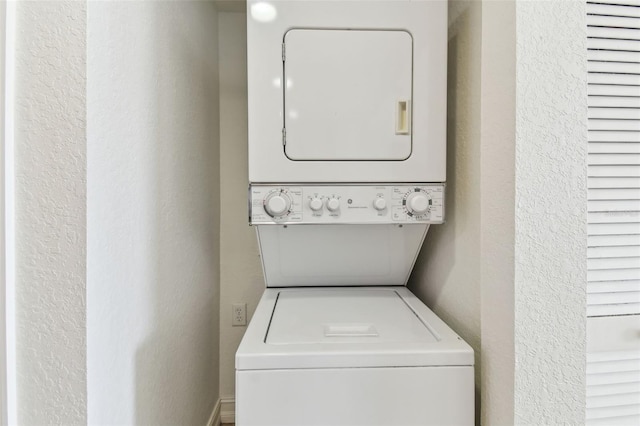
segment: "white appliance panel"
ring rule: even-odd
[[[236,371],[236,425],[241,426],[355,426],[386,426],[393,425],[412,426],[468,426],[474,424],[474,375],[472,366],[446,367],[364,368],[344,369],[270,370]]]
[[[247,18],[249,181],[255,183],[288,182],[308,183],[319,182],[446,182],[446,119],[447,1],[273,1],[249,0]],[[355,127],[345,129],[349,116],[340,117],[344,139],[326,137],[334,130],[319,128],[324,136],[309,142],[294,135],[300,130],[284,112],[290,112],[283,95],[287,83],[284,70],[288,48],[283,50],[284,35],[293,28],[311,28],[328,32],[335,30],[362,33],[368,31],[410,34],[413,42],[411,103],[407,106],[411,118],[409,135],[398,135],[394,150],[386,151],[391,145],[380,142],[380,136],[370,137],[370,128],[361,128],[361,138],[347,136]],[[312,105],[313,100],[298,98],[301,106],[317,113],[320,108],[339,106],[341,113],[351,108],[360,109],[354,123],[363,121],[363,103],[352,96],[360,89],[345,86],[343,95],[328,106]],[[360,76],[358,84],[368,87],[379,86],[377,92],[364,95],[367,99],[388,96],[395,84],[378,84],[382,79],[375,69],[364,72],[356,63]],[[393,111],[382,120],[373,111],[368,125],[387,127],[386,121],[398,111]],[[289,83],[291,93],[309,86],[298,86],[292,76]],[[394,61],[406,64],[405,54],[393,54]],[[383,64],[385,74],[389,75],[396,64]],[[301,110],[297,112],[300,120],[314,119]],[[324,117],[316,119],[327,124],[332,122],[323,111]],[[357,50],[349,60],[355,63],[361,52]],[[409,155],[406,159],[406,139],[411,139]],[[376,59],[376,55],[365,50],[363,56]],[[406,73],[406,65],[401,65],[399,74]],[[288,158],[287,153],[294,158],[309,159],[302,161]],[[373,140],[371,148],[364,146],[369,140]],[[330,87],[327,93],[340,94]],[[285,122],[293,127],[285,132]],[[406,50],[404,42],[399,51]],[[287,139],[287,151],[283,142]],[[375,160],[361,160],[368,157]],[[319,123],[311,123],[318,128]]]
[[[401,224],[419,223],[432,224],[444,223],[444,208],[445,189],[443,184],[414,184],[398,185],[379,184],[369,185],[250,185],[250,220],[253,225],[274,224],[382,224],[388,223]],[[272,202],[282,209],[274,214]]]
[[[411,155],[410,111],[412,91],[412,36],[405,31],[337,30],[325,29],[291,29],[285,35],[284,90],[285,154],[291,160],[404,160]]]
[[[418,224],[400,225],[323,225],[286,226],[262,225],[256,227],[260,248],[265,279],[267,287],[336,286],[392,285],[404,285],[405,286],[429,225]]]
[[[283,292],[278,297],[266,338],[266,344],[279,345],[312,344],[317,343],[330,344],[359,343],[364,344],[394,342],[409,342],[422,341],[435,342],[439,339],[419,318],[416,314],[403,300],[397,291],[386,289],[317,289],[306,289]]]

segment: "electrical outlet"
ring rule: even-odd
[[[246,311],[246,303],[237,303],[232,305],[232,326],[246,326],[247,322]]]

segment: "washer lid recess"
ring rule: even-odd
[[[272,345],[288,345],[321,343],[332,344],[357,343],[362,344],[375,343],[380,344],[406,342],[437,342],[440,338],[426,326],[396,291],[385,289],[340,289],[302,289],[279,293],[266,337],[266,343]]]

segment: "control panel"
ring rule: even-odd
[[[334,223],[342,224],[385,223],[444,223],[444,184],[367,185],[334,185],[326,186],[306,185],[250,185],[250,223],[255,224],[311,224]]]

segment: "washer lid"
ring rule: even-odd
[[[260,301],[236,354],[236,370],[251,370],[328,368],[472,366],[474,362],[473,349],[467,344],[414,295],[403,286],[388,287],[314,288],[268,288]]]
[[[302,289],[279,293],[266,338],[266,344],[285,345],[323,343],[354,343],[425,342],[437,342],[439,339],[404,301],[396,291],[385,289],[345,289],[341,290],[321,289]]]

